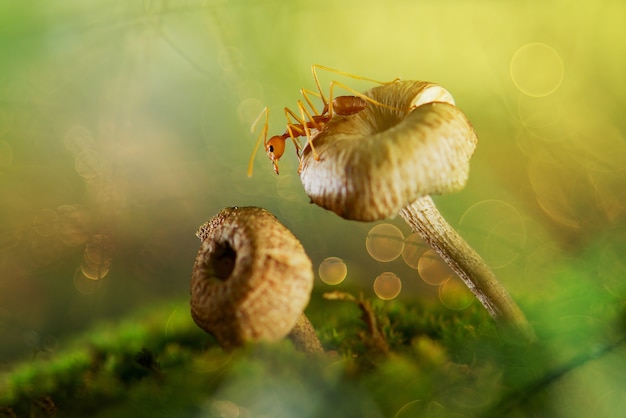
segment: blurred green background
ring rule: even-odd
[[[398,298],[441,297],[441,289],[423,281],[412,263],[400,257],[390,262],[379,261],[365,247],[371,225],[345,221],[308,202],[297,177],[297,159],[290,143],[277,177],[262,151],[256,157],[252,179],[245,174],[256,136],[249,126],[266,104],[271,110],[270,133],[284,132],[283,106],[294,108],[301,87],[314,88],[309,65],[316,63],[385,82],[397,77],[437,82],[448,89],[472,122],[480,139],[467,187],[461,193],[436,199],[444,215],[483,255],[534,322],[559,332],[570,323],[594,323],[597,310],[626,300],[626,118],[626,4],[618,1],[351,1],[85,1],[0,3],[0,344],[0,364],[29,356],[32,350],[52,350],[60,337],[80,331],[92,322],[117,317],[162,298],[186,297],[198,241],[194,234],[198,226],[226,206],[253,205],[268,208],[300,238],[317,268],[327,257],[338,257],[347,268],[347,277],[338,287],[359,289],[372,296],[375,277],[390,271],[403,284]],[[336,79],[362,91],[373,84],[322,72],[322,86]],[[412,232],[396,218],[390,221],[407,238]],[[568,282],[566,269],[588,271]],[[317,289],[332,288],[316,277]],[[407,242],[404,250],[421,247]]]

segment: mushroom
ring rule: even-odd
[[[319,159],[315,159],[308,146],[303,149],[300,176],[305,190],[312,202],[347,219],[363,221],[381,220],[399,213],[412,228],[422,236],[465,283],[497,322],[517,330],[529,339],[534,339],[534,333],[523,313],[483,260],[455,230],[441,216],[429,195],[455,192],[464,187],[468,177],[470,158],[477,144],[477,138],[469,121],[455,105],[449,92],[436,84],[420,81],[396,81],[371,89],[363,94],[386,106],[369,105],[359,113],[348,117],[336,116],[313,138]]]
[[[311,262],[297,238],[267,210],[255,207],[231,207],[223,210],[199,228],[196,234],[202,241],[193,269],[191,284],[191,316],[199,327],[215,336],[221,346],[229,350],[255,341],[277,341],[289,335],[298,349],[309,352],[324,351],[312,326],[303,312],[309,301],[314,277]]]

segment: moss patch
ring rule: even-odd
[[[329,353],[311,356],[296,351],[288,340],[279,343],[254,345],[230,352],[223,351],[212,338],[198,329],[190,318],[186,301],[168,303],[131,317],[119,324],[101,324],[76,340],[60,344],[61,348],[47,359],[40,359],[17,365],[0,377],[0,417],[92,416],[97,417],[208,417],[241,416],[304,417],[355,416],[371,417],[452,416],[478,416],[544,413],[552,409],[545,389],[550,383],[548,371],[567,365],[550,355],[547,344],[522,345],[501,335],[477,302],[460,313],[435,304],[370,301],[357,298],[350,300],[325,300],[317,294],[308,313]],[[579,358],[581,365],[590,358]]]

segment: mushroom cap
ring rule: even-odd
[[[465,186],[469,172],[469,161],[477,143],[477,138],[469,121],[455,105],[449,92],[436,84],[420,81],[397,81],[374,88],[364,93],[378,102],[396,109],[368,103],[365,109],[352,116],[335,116],[312,140],[320,159],[316,161],[308,145],[304,148],[300,176],[305,190],[312,202],[334,212],[343,218],[364,221],[374,221],[390,217],[409,204],[426,195],[455,192]]]
[[[196,234],[202,241],[194,266],[191,283],[191,315],[199,327],[214,335],[224,348],[231,348],[255,341],[273,341],[285,337],[293,328],[309,301],[314,277],[311,262],[297,238],[267,210],[254,207],[234,207],[224,209],[201,227]]]

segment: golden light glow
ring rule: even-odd
[[[228,418],[236,418],[242,416],[239,406],[233,402],[226,400],[215,400],[211,402],[210,407],[209,408],[213,416],[216,416]]]
[[[466,210],[459,223],[459,229],[464,238],[474,245],[479,253],[492,268],[497,268],[505,266],[513,262],[519,257],[526,242],[526,225],[520,213],[512,204],[499,200],[485,200],[475,204]]]
[[[57,210],[59,217],[59,237],[64,244],[74,246],[84,244],[89,238],[89,225],[91,224],[91,220],[86,211],[79,207],[74,205],[62,205]]]
[[[109,272],[113,259],[113,255],[115,247],[111,236],[104,234],[95,234],[90,240],[85,247],[83,258],[81,265],[81,270],[84,276],[92,280],[98,280],[104,278]]]
[[[420,278],[425,282],[431,285],[439,285],[454,275],[452,271],[444,261],[437,254],[434,250],[426,250],[419,259],[417,268]]]
[[[404,246],[402,252],[402,257],[405,263],[410,267],[414,269],[417,269],[419,265],[419,261],[424,253],[429,247],[417,233],[413,233],[405,239]]]
[[[73,277],[73,283],[76,290],[80,293],[86,295],[91,295],[97,293],[100,289],[102,287],[103,281],[99,280],[94,280],[89,278],[84,275],[81,268],[77,268]]]
[[[401,290],[402,286],[400,278],[395,274],[391,272],[384,272],[376,278],[374,282],[373,287],[375,293],[380,299],[385,300],[390,300],[396,298],[399,294]]]
[[[474,299],[474,295],[469,290],[463,282],[458,277],[454,276],[440,284],[438,293],[441,303],[450,309],[457,310],[462,310],[470,306]]]
[[[538,97],[548,96],[558,89],[563,79],[564,71],[563,61],[557,52],[551,46],[541,43],[529,43],[519,48],[514,54],[511,60],[510,69],[511,77],[515,85],[520,91],[529,96]]]
[[[347,266],[344,261],[340,258],[336,257],[327,257],[320,265],[318,271],[321,280],[325,283],[331,285],[335,285],[339,284],[343,282],[347,275]]]
[[[75,162],[75,168],[79,176],[80,176],[86,179],[92,179],[96,177],[102,173],[103,163],[100,155],[97,151],[88,149],[83,151],[76,157]]]
[[[371,257],[378,261],[387,262],[395,260],[402,252],[404,245],[404,237],[400,229],[392,224],[386,223],[379,224],[370,229],[366,239],[366,248]]]

